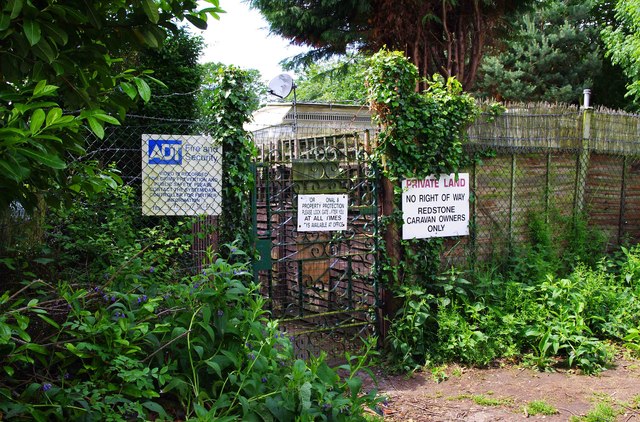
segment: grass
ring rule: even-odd
[[[529,402],[524,409],[526,415],[530,416],[539,415],[553,415],[559,413],[557,408],[543,400],[537,400]]]
[[[571,422],[615,422],[618,413],[611,405],[604,403],[597,403],[591,411],[590,411],[583,417],[572,416],[569,420]]]
[[[477,395],[463,394],[452,398],[452,400],[463,400],[470,399],[475,403],[481,406],[493,407],[498,406],[505,406],[513,404],[513,399],[509,398],[498,398],[488,397],[487,395],[479,394]]]

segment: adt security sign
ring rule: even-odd
[[[422,180],[414,179],[407,179],[402,181],[403,239],[460,236],[469,235],[469,173],[459,173],[457,178],[455,174],[443,175],[439,178],[432,176]]]
[[[142,136],[142,211],[144,215],[219,215],[221,210],[221,177],[222,171],[221,148],[213,144],[211,137],[202,135],[146,135]]]

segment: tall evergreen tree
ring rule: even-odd
[[[466,89],[473,85],[484,49],[501,27],[505,16],[533,0],[470,0],[466,1],[450,0],[249,0],[250,5],[260,10],[270,24],[272,32],[289,39],[295,44],[310,46],[312,50],[294,59],[294,63],[303,64],[352,50],[376,51],[384,46],[404,52],[420,70],[422,76],[438,73],[448,76],[456,76]]]
[[[610,16],[608,2],[600,0],[548,0],[538,2],[534,10],[524,14],[514,22],[512,35],[500,45],[495,46],[483,60],[475,90],[481,95],[509,101],[542,101],[576,103],[581,99],[583,88],[591,88],[599,104],[615,107],[625,107],[620,86],[620,70],[614,67],[605,59],[599,34],[602,23]]]

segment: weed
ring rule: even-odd
[[[571,422],[615,422],[618,412],[611,405],[603,403],[596,404],[592,410],[587,413],[584,417],[572,416],[570,419]]]
[[[513,399],[509,398],[500,398],[486,397],[491,394],[487,393],[487,395],[481,395],[483,394],[476,395],[464,394],[454,397],[453,400],[466,400],[468,399],[481,406],[493,407],[500,406],[507,406],[513,404]]]
[[[446,366],[448,365],[442,365],[440,366],[436,366],[431,368],[431,376],[433,380],[437,383],[439,383],[445,381],[449,378],[446,371],[448,367]]]
[[[543,400],[536,400],[530,402],[525,406],[524,410],[526,415],[533,416],[541,414],[542,415],[553,415],[558,413],[558,409]]]

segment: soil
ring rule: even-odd
[[[569,421],[573,416],[582,417],[593,411],[597,403],[605,403],[617,411],[616,421],[640,421],[640,360],[620,357],[611,368],[595,376],[583,375],[576,371],[559,369],[554,372],[540,372],[511,363],[497,364],[488,368],[471,368],[455,365],[444,366],[437,371],[418,372],[410,376],[405,375],[393,376],[378,372],[377,377],[379,392],[389,399],[381,408],[385,421],[466,421],[477,422],[500,421]],[[551,415],[532,415],[524,409],[530,402],[542,400],[556,408],[558,413]],[[591,419],[603,422],[608,419]],[[486,399],[484,404],[478,404],[482,399]]]

